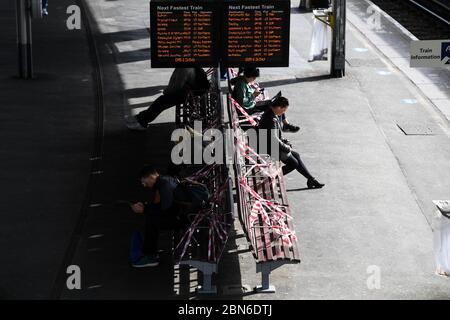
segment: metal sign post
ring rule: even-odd
[[[339,78],[345,76],[345,49],[346,27],[346,0],[333,0],[333,15],[332,30],[333,34],[332,38],[331,67],[330,73],[332,77]]]
[[[43,7],[42,0],[16,0],[16,9],[17,31],[18,59],[19,77],[25,79],[29,79],[33,78],[33,66],[32,43],[32,27],[31,18],[38,19],[43,18]]]

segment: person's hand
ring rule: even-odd
[[[258,97],[261,93],[261,91],[257,90],[255,90],[253,94],[255,96],[253,97]]]
[[[283,142],[287,145],[292,149],[292,143],[287,139],[283,139],[282,142]]]
[[[136,213],[140,214],[144,213],[144,204],[142,202],[138,202],[134,204],[131,204],[131,209]]]

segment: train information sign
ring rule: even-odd
[[[204,67],[214,67],[218,65],[218,29],[217,10],[218,2],[196,1],[177,1],[157,0],[150,3],[151,54],[151,64],[152,68],[201,66]]]
[[[233,67],[242,66],[275,67],[289,67],[290,0],[242,0],[204,1],[152,0],[150,4],[151,54],[151,64],[153,68],[164,67],[187,67],[191,66],[210,67],[216,67],[220,61],[221,65]]]
[[[269,0],[249,1],[237,1],[231,0],[223,2],[222,39],[222,60],[225,65],[230,66],[249,66],[251,65],[263,67],[285,67],[289,66],[289,53],[290,1],[286,0],[268,1]]]

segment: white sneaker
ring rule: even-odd
[[[125,118],[126,121],[126,125],[128,129],[138,131],[146,131],[147,129],[140,124],[134,116],[129,116]]]

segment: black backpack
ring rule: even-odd
[[[198,211],[205,208],[209,205],[210,199],[210,193],[206,185],[189,179],[183,179],[174,190],[174,200],[181,204],[188,205],[192,211]]]

